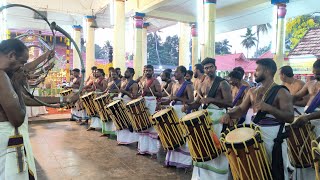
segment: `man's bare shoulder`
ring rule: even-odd
[[[242,85],[250,87],[250,84],[249,83],[242,79],[241,81]]]

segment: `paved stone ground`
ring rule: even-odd
[[[157,160],[149,158],[151,156],[140,156],[136,155],[136,144],[128,146],[118,146],[114,138],[98,137],[102,134],[97,131],[86,131],[86,127],[78,125],[74,122],[66,121],[65,122],[37,123],[30,125],[30,135],[37,168],[38,179],[41,180],[51,179],[56,180],[74,179],[79,180],[96,180],[130,179],[134,180],[147,179],[182,179],[184,180],[191,179],[191,171],[185,173],[185,169],[165,168],[162,166],[165,156],[165,152],[160,151]]]

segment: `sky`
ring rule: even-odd
[[[247,51],[243,46],[242,48],[241,42],[242,40],[241,35],[245,35],[246,31],[246,29],[241,29],[239,30],[233,31],[225,33],[217,34],[216,35],[216,42],[221,41],[225,39],[228,39],[230,43],[228,44],[232,45],[231,52],[232,53],[239,53],[243,52],[246,57]],[[108,40],[112,42],[113,40],[113,30],[111,29],[96,29],[95,36],[96,38],[94,42],[100,46],[103,46],[104,42]],[[179,26],[178,24],[163,29],[159,32],[156,34],[160,35],[162,40],[165,40],[167,36],[171,36],[178,35],[179,37]],[[272,38],[272,29],[271,29],[268,34],[261,34],[260,37],[260,41],[259,46],[260,48],[269,45],[270,42]],[[128,52],[131,51],[133,52],[134,40],[132,31],[127,31],[129,32],[126,32],[127,37],[126,48]],[[249,57],[253,56],[256,49],[256,47],[254,47],[249,50]],[[253,32],[256,32],[256,28],[254,26],[253,28]]]

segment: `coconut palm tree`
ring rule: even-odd
[[[256,51],[260,50],[259,49],[260,36],[260,32],[263,34],[268,33],[269,29],[273,28],[272,27],[270,23],[265,23],[267,24],[263,24],[257,25],[256,29],[257,27],[257,33],[256,31],[257,36],[257,40]]]
[[[248,55],[249,49],[253,47],[254,46],[256,46],[257,38],[253,36],[256,35],[252,33],[252,29],[251,28],[247,28],[247,31],[245,35],[240,37],[244,38],[242,42],[241,41],[242,46],[246,48],[247,50],[247,57],[248,59]]]

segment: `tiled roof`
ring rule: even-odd
[[[246,73],[247,72],[254,72],[256,68],[256,64],[255,61],[251,61],[247,60],[243,53],[238,53],[236,54],[218,55],[215,57],[216,61],[217,70],[224,71],[233,71],[231,70],[235,67],[242,66]]]
[[[270,50],[266,52],[259,57],[259,59],[266,58],[272,58],[272,60],[274,56],[273,52],[272,54]]]
[[[289,54],[289,56],[309,55],[311,55],[320,56],[320,28],[311,28],[300,41],[297,45]]]

